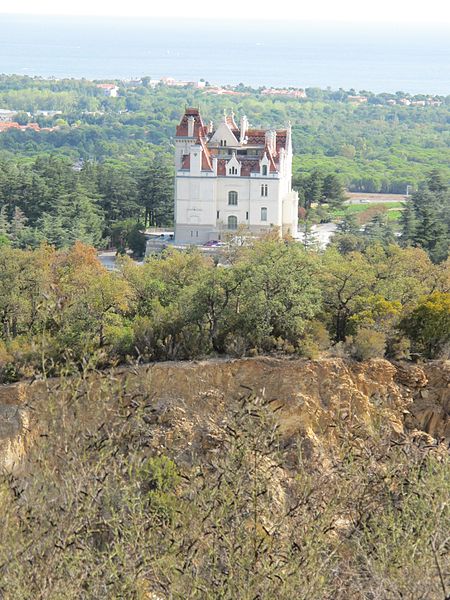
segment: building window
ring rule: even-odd
[[[236,230],[237,228],[237,217],[235,216],[229,216],[228,219],[228,229],[231,230]]]
[[[236,175],[238,172],[236,167],[235,166],[231,166],[233,167],[230,167],[229,172],[230,175]]]
[[[190,235],[191,233],[191,237],[193,237],[193,232],[191,229]]]
[[[225,147],[227,146],[227,144],[226,140],[220,140],[220,146]]]
[[[218,220],[220,216],[220,211],[217,211],[216,217],[217,219]]]
[[[197,238],[199,233],[197,229],[196,234],[196,236]]]
[[[249,218],[249,214],[247,210],[246,215],[246,220],[250,219]]]
[[[265,176],[267,175],[267,165],[263,165],[262,168],[262,175]]]
[[[267,209],[266,207],[262,207],[261,210],[261,221],[267,221]]]
[[[238,202],[238,195],[236,191],[230,191],[228,194],[228,205],[231,206],[237,206]]]
[[[268,195],[268,185],[266,184],[262,184],[261,187],[261,196],[263,197],[267,197]]]

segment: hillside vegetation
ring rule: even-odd
[[[423,358],[448,357],[450,339],[449,280],[450,271],[448,261],[434,265],[424,250],[412,247],[402,248],[394,244],[369,243],[359,250],[350,248],[355,236],[341,234],[336,244],[323,252],[305,248],[296,242],[271,237],[246,245],[232,244],[224,249],[222,256],[228,266],[221,266],[195,248],[185,252],[170,250],[149,258],[140,266],[127,257],[119,260],[119,271],[109,272],[99,263],[94,249],[77,242],[71,249],[58,251],[46,244],[33,251],[0,246],[0,311],[1,317],[0,376],[4,382],[38,374],[52,375],[89,366],[93,368],[124,362],[183,359],[225,355],[239,356],[278,353],[314,357],[323,351],[352,356],[361,360],[375,356],[408,357],[412,351]]]
[[[317,361],[297,360],[249,359],[185,364],[171,363],[38,383],[0,389],[2,415],[4,399],[11,405],[17,393],[21,416],[29,415],[27,431],[21,430],[26,455],[16,458],[12,471],[0,476],[0,589],[4,600],[125,598],[130,599],[282,600],[445,599],[448,593],[448,530],[450,526],[448,464],[444,444],[438,443],[445,430],[450,372],[444,363],[394,366],[380,359],[363,364],[337,359]],[[436,439],[416,428],[425,427]]]

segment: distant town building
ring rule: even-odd
[[[296,237],[298,218],[298,195],[292,188],[292,156],[291,127],[279,130],[253,129],[244,115],[240,120],[240,126],[236,124],[233,113],[225,114],[217,127],[211,122],[206,126],[197,108],[188,108],[176,130],[175,149],[176,182],[175,189],[175,242],[182,244],[202,244],[212,240],[220,240],[228,233],[236,232],[241,225],[254,234],[261,235],[276,228],[280,235],[289,234]]]
[[[52,117],[57,116],[62,114],[62,110],[37,110],[33,112],[35,116],[39,116]]]
[[[171,87],[194,87],[200,89],[205,88],[206,84],[205,80],[193,81],[186,81],[176,80],[171,77],[162,77],[159,81],[160,84],[165,85]]]
[[[13,120],[18,111],[11,110],[7,109],[0,109],[0,122],[9,122]]]
[[[29,123],[25,125],[22,125],[16,122],[0,122],[0,133],[11,130],[17,130],[24,131],[28,130],[39,131],[52,131],[58,128],[42,128],[36,123]]]
[[[286,89],[270,88],[266,88],[261,91],[261,95],[280,96],[289,97],[303,99],[307,98],[306,92],[302,89]]]
[[[355,104],[363,104],[368,102],[368,98],[366,96],[358,95],[349,95],[347,98],[348,102]]]
[[[101,83],[96,85],[96,87],[102,90],[105,96],[110,97],[117,97],[118,95],[119,89],[117,85],[108,83]]]
[[[216,87],[209,87],[205,88],[204,93],[218,95],[242,96],[246,96],[250,94],[246,92],[237,91],[233,89],[228,88],[218,87],[214,86]]]

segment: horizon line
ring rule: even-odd
[[[390,25],[395,26],[401,24],[407,26],[437,26],[442,28],[446,27],[450,29],[450,20],[446,21],[438,20],[440,21],[407,20],[401,19],[397,20],[375,19],[346,19],[334,18],[326,19],[311,17],[298,17],[294,16],[290,19],[273,17],[261,18],[256,18],[249,16],[241,16],[237,17],[229,16],[225,19],[220,17],[181,15],[176,16],[164,15],[136,14],[132,15],[128,14],[113,14],[97,13],[93,14],[83,13],[58,13],[16,12],[0,9],[0,16],[20,17],[59,18],[66,18],[99,19],[99,18],[136,20],[181,21],[215,21],[219,23],[230,22],[240,22],[269,23],[273,22],[293,24],[312,24],[310,23],[337,25],[370,25],[375,27],[379,25]]]

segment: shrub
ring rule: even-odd
[[[360,328],[356,335],[349,339],[350,352],[351,356],[357,360],[362,361],[372,358],[383,357],[385,353],[386,345],[386,336],[380,332],[365,328]]]
[[[317,346],[319,350],[326,350],[330,348],[331,342],[329,334],[327,329],[323,323],[317,320],[313,320],[306,326],[305,333],[306,335],[311,337],[311,338]]]
[[[298,351],[299,355],[308,359],[313,360],[318,358],[320,353],[320,349],[317,343],[313,339],[310,335],[304,337],[300,343]]]

